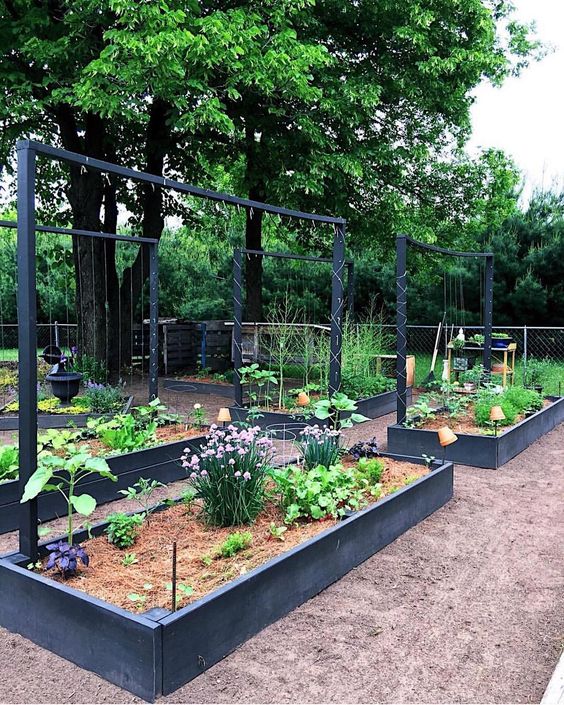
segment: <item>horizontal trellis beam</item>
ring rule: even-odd
[[[253,249],[241,248],[242,254],[279,258],[326,263],[331,263],[333,262],[332,258],[318,257],[314,256],[300,255],[283,252],[271,252]],[[352,260],[345,260],[345,264],[350,267],[353,263]]]
[[[35,230],[41,232],[64,234],[74,236],[88,237],[130,242],[140,244],[154,245],[159,243],[159,239],[136,236],[130,236],[94,231],[57,227],[53,226],[35,225]],[[11,228],[17,228],[17,221],[10,221],[0,220],[0,227]]]
[[[465,252],[455,251],[414,240],[408,236],[398,236],[400,237],[404,237],[410,245],[420,249],[456,257],[482,257],[486,258],[495,256],[490,252]]]
[[[117,175],[127,179],[148,183],[190,195],[228,204],[287,217],[324,223],[345,224],[345,220],[341,218],[314,214],[280,207],[249,199],[241,198],[224,193],[201,188],[188,184],[140,171],[120,166],[101,160],[49,146],[33,140],[24,140],[17,143],[17,149],[28,149],[52,159],[72,164],[80,165],[94,170]]]

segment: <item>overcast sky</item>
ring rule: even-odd
[[[554,51],[541,61],[531,65],[519,77],[508,79],[501,88],[494,88],[490,85],[481,85],[476,92],[476,101],[472,110],[473,134],[470,145],[471,152],[478,147],[499,147],[513,157],[517,164],[525,174],[526,182],[525,197],[536,186],[548,187],[555,181],[564,187],[564,0],[514,0],[520,20],[535,20],[539,37],[543,42],[553,46]]]

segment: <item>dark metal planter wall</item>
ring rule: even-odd
[[[446,459],[461,464],[477,467],[494,469],[502,466],[564,420],[564,398],[551,397],[553,404],[525,419],[510,430],[496,437],[471,434],[458,434],[457,442],[447,447],[445,452],[439,443],[436,431],[392,425],[388,427],[388,451],[393,452],[407,452],[414,455],[425,454],[441,458],[445,455]]]
[[[17,554],[0,560],[0,591],[12,597],[0,602],[0,624],[147,700],[172,692],[217,662],[250,637],[322,590],[449,501],[453,493],[453,466],[447,463],[417,481],[236,580],[176,613],[150,619],[148,615],[135,615],[22,568],[23,558]],[[402,459],[420,463],[421,459],[398,456]],[[96,633],[92,633],[92,624],[96,624]]]
[[[127,488],[141,477],[167,483],[186,478],[186,472],[179,462],[185,448],[189,447],[197,450],[205,437],[201,436],[109,458],[107,462],[114,474],[118,476],[118,482],[113,482],[106,479],[91,477],[80,483],[81,489],[94,496],[98,503],[114,501],[123,498],[118,494],[118,490]],[[18,526],[20,493],[18,480],[0,484],[0,534],[16,530]],[[39,495],[38,506],[39,519],[44,522],[65,514],[66,506],[64,498],[57,492],[50,492]]]
[[[62,429],[71,426],[81,428],[86,427],[88,419],[97,419],[111,416],[111,414],[96,414],[89,413],[85,414],[38,414],[37,419],[39,429]],[[19,425],[19,415],[0,415],[0,431],[18,430]],[[129,410],[133,401],[133,397],[129,397],[120,413],[127,413]]]
[[[305,418],[299,414],[293,414],[263,411],[261,417],[252,422],[266,430],[278,430],[283,431],[284,426],[294,427],[299,426],[303,427],[316,425],[323,426],[328,423],[313,417]],[[394,411],[396,407],[396,391],[390,391],[357,401],[357,412],[371,419],[375,419]],[[233,421],[247,421],[248,409],[243,407],[229,406]],[[408,388],[406,394],[409,404],[412,398],[412,388]],[[348,414],[344,413],[342,417],[346,418]]]

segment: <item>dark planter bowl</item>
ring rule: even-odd
[[[512,337],[508,337],[504,338],[492,338],[492,348],[497,349],[506,349],[513,341]]]
[[[78,394],[83,374],[71,372],[60,372],[47,375],[45,379],[51,383],[52,391],[54,396],[60,399],[61,403],[68,404]]]

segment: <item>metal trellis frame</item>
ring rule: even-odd
[[[349,316],[352,317],[354,310],[353,290],[354,286],[354,261],[344,259],[344,225],[337,225],[335,231],[332,258],[328,258],[282,252],[273,252],[244,248],[235,248],[233,259],[233,300],[234,318],[233,337],[234,389],[235,403],[240,407],[243,403],[243,392],[239,370],[242,366],[243,287],[243,274],[242,263],[243,255],[248,255],[332,264],[332,279],[330,367],[329,376],[329,394],[339,391],[341,379],[341,356],[344,301],[343,268],[347,267],[347,307]]]
[[[493,303],[493,271],[494,255],[490,252],[461,252],[447,249],[417,241],[404,234],[399,234],[396,239],[396,290],[397,312],[396,322],[397,328],[396,344],[397,396],[397,424],[402,424],[406,421],[407,409],[407,257],[408,245],[423,251],[428,251],[454,257],[485,258],[486,265],[485,274],[484,309],[484,338],[483,363],[485,373],[489,374],[491,370],[491,354]]]
[[[293,210],[205,189],[50,146],[31,140],[17,142],[18,173],[17,178],[17,223],[1,220],[0,227],[17,227],[18,303],[18,347],[19,375],[27,381],[20,389],[19,445],[20,451],[19,487],[22,494],[26,483],[37,468],[37,367],[36,356],[37,344],[36,267],[35,256],[36,232],[40,231],[84,237],[126,241],[149,247],[150,329],[149,394],[153,399],[158,394],[158,239],[126,236],[117,234],[40,225],[35,222],[36,159],[38,155],[54,160],[148,184],[213,201],[296,219],[331,224],[335,227],[335,246],[333,252],[332,320],[341,325],[344,300],[342,274],[344,263],[344,219]],[[38,554],[37,497],[21,505],[19,528],[19,552],[34,562]],[[332,336],[332,384],[340,380],[340,359],[341,331]]]

